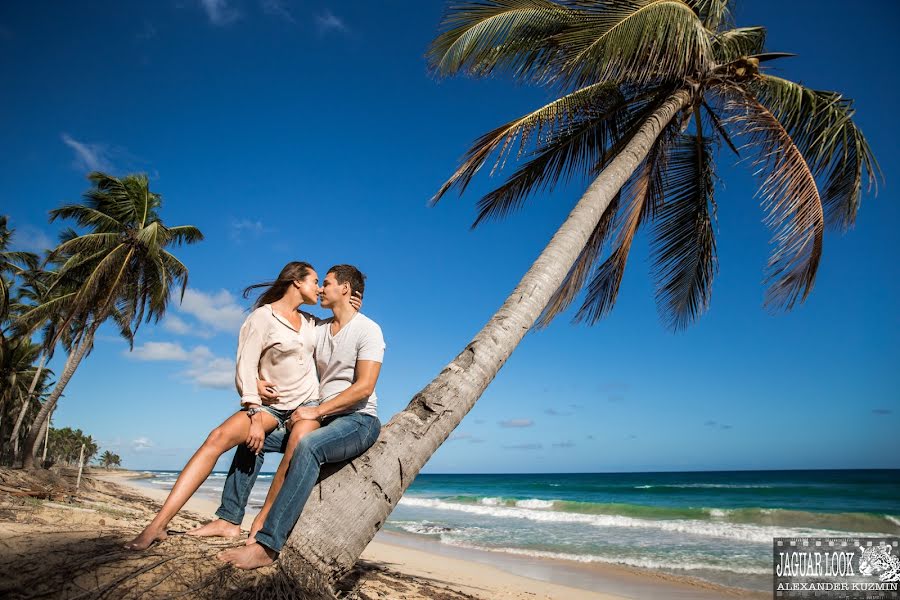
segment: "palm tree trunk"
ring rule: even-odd
[[[589,187],[567,219],[500,309],[458,356],[399,413],[383,428],[379,439],[370,450],[350,463],[350,468],[323,470],[321,482],[313,492],[281,555],[280,564],[287,574],[299,582],[322,580],[333,582],[350,569],[387,518],[404,492],[427,461],[469,411],[541,313],[566,276],[613,197],[638,167],[665,126],[690,100],[689,92],[683,90],[675,93],[643,123],[637,134]]]
[[[14,463],[19,463],[19,443],[18,439],[21,426],[31,402],[32,397],[41,373],[47,359],[47,352],[41,354],[41,360],[30,385],[28,392],[23,401],[21,409],[11,435],[13,443],[13,453]]]
[[[55,386],[35,418],[25,442],[23,449],[24,468],[31,470],[34,466],[34,452],[42,426],[55,406],[63,391],[83,358],[92,345],[95,332],[103,319],[95,319],[91,324],[78,345],[68,355],[64,368]]]

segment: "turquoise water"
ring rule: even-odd
[[[492,475],[419,475],[385,524],[386,529],[421,536],[442,544],[537,557],[555,558],[580,562],[621,564],[699,578],[725,585],[769,591],[773,537],[900,534],[900,470],[821,470],[598,474]],[[215,473],[200,491],[218,499],[224,474]],[[271,476],[262,475],[251,499],[251,506],[261,504]],[[170,486],[177,473],[156,472],[150,482],[155,485]]]

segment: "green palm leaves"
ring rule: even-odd
[[[53,315],[62,315],[57,330],[62,333],[70,324],[104,320],[112,315],[123,336],[131,342],[141,322],[157,321],[164,313],[173,288],[180,288],[182,295],[187,285],[188,270],[169,250],[172,246],[200,241],[203,235],[193,226],[166,227],[159,217],[160,196],[150,191],[146,175],[130,175],[121,179],[95,172],[88,176],[94,187],[84,195],[85,204],[71,204],[51,211],[51,219],[70,219],[86,231],[79,233],[73,230],[64,231],[60,244],[49,256],[55,267],[53,279],[48,290],[52,298],[21,315],[24,321],[46,321]]]
[[[853,122],[853,102],[836,93],[817,91],[761,72],[761,65],[789,54],[765,52],[766,31],[761,27],[732,27],[728,0],[484,0],[451,6],[427,56],[436,74],[481,76],[504,73],[520,81],[545,85],[558,92],[558,99],[479,138],[432,201],[454,188],[462,193],[476,172],[491,161],[493,173],[504,168],[510,157],[522,161],[502,185],[479,200],[475,226],[487,219],[500,218],[523,206],[526,197],[572,178],[588,181],[598,176],[655,109],[679,90],[690,92],[691,103],[673,120],[609,208],[538,323],[545,326],[583,291],[584,300],[574,319],[592,324],[607,314],[614,305],[634,236],[646,226],[651,237],[657,306],[662,320],[670,329],[683,329],[707,309],[717,268],[715,236],[715,163],[720,148],[749,153],[761,176],[759,191],[774,245],[767,270],[767,307],[790,310],[811,292],[820,261],[826,224],[845,231],[855,221],[863,186],[871,186],[880,172],[867,142]]]

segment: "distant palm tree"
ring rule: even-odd
[[[42,424],[53,409],[80,362],[92,347],[97,328],[111,317],[122,335],[133,345],[134,335],[142,321],[155,322],[162,317],[175,287],[180,285],[182,295],[187,286],[188,270],[168,249],[173,246],[202,240],[202,233],[194,226],[166,227],[158,214],[163,199],[151,190],[146,175],[129,175],[121,179],[94,171],[88,177],[94,187],[84,194],[85,204],[73,204],[51,211],[51,221],[60,218],[73,219],[77,225],[88,230],[82,234],[70,229],[62,234],[61,243],[49,256],[57,267],[49,290],[53,297],[21,315],[24,323],[53,321],[57,323],[55,337],[49,341],[49,348],[74,325],[83,327],[74,335],[66,362],[57,382],[31,427],[24,448],[24,467],[31,468],[34,463],[33,452]]]
[[[105,468],[109,468],[115,466],[121,466],[121,460],[118,455],[107,450],[99,457],[99,464]]]
[[[510,157],[528,159],[503,185],[480,200],[477,223],[517,210],[528,196],[571,178],[585,179],[586,190],[556,234],[496,314],[454,360],[383,428],[379,441],[352,466],[324,479],[310,501],[281,555],[280,564],[295,576],[311,570],[332,580],[350,568],[425,463],[470,410],[528,330],[565,310],[584,288],[587,294],[575,318],[592,324],[613,308],[634,236],[641,226],[651,225],[657,305],[665,325],[678,330],[695,320],[708,306],[716,268],[714,183],[716,152],[721,146],[737,152],[736,139],[744,142],[762,176],[759,187],[774,247],[768,269],[767,307],[791,309],[811,292],[820,260],[826,223],[843,230],[854,223],[864,183],[873,184],[878,168],[863,135],[854,123],[851,101],[836,93],[815,90],[759,71],[762,63],[787,55],[766,53],[764,27],[732,28],[726,0],[483,0],[453,3],[427,56],[437,74],[487,76],[508,73],[519,81],[546,84],[559,94],[557,99],[480,137],[434,201],[451,189],[463,190],[477,171],[496,155],[495,170]]]
[[[0,216],[0,322],[7,318],[9,308],[11,279],[28,269],[36,268],[38,259],[33,253],[21,251],[13,251],[9,249],[14,232],[8,228],[8,216]]]

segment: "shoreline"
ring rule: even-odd
[[[438,580],[447,587],[480,598],[541,598],[563,598],[577,600],[614,600],[624,598],[664,598],[676,600],[704,600],[718,598],[760,599],[769,597],[768,593],[722,586],[687,576],[672,575],[622,565],[588,564],[558,559],[524,556],[486,550],[450,546],[412,534],[380,530],[361,556],[359,560],[380,565],[409,577]],[[147,477],[139,471],[94,474],[100,479],[125,486],[160,503],[166,498],[168,491],[140,484]],[[211,517],[217,508],[217,502],[194,496],[183,509]],[[241,526],[248,530],[257,511],[249,508]]]

